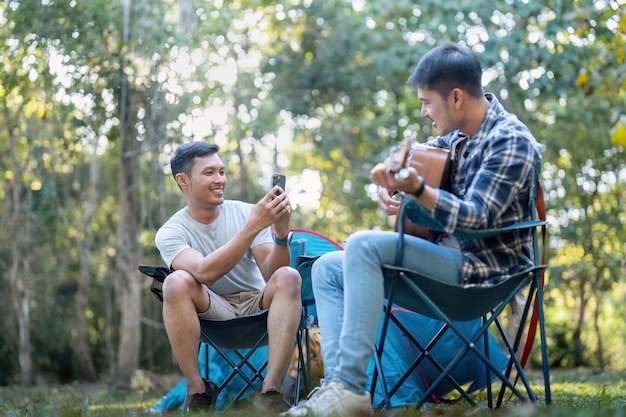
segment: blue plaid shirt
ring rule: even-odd
[[[431,214],[443,224],[447,233],[453,233],[456,227],[475,229],[485,229],[505,226],[530,219],[529,204],[529,190],[534,177],[536,163],[540,160],[541,148],[527,127],[514,115],[506,111],[494,96],[488,93],[486,97],[490,103],[483,121],[476,135],[470,138],[465,134],[457,130],[429,141],[428,145],[449,149],[453,149],[457,141],[468,139],[464,153],[465,159],[453,181],[452,192],[438,190],[436,204]],[[480,283],[502,278],[532,264],[533,252],[530,230],[508,233],[483,239],[469,240],[460,240],[461,251],[465,257],[461,283]]]

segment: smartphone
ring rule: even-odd
[[[286,178],[285,176],[280,174],[274,173],[273,175],[272,173],[272,178],[271,187],[273,187],[277,185],[281,187],[284,191],[285,189],[286,182]],[[280,195],[280,191],[279,193],[278,191],[276,195]]]

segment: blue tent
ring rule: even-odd
[[[294,263],[296,258],[301,255],[314,256],[318,256],[332,251],[343,250],[343,246],[324,235],[315,231],[307,229],[297,229],[292,229],[293,236],[292,239],[292,245],[291,249],[292,255],[292,263]],[[296,245],[300,245],[301,242],[304,245],[297,248],[293,247]]]

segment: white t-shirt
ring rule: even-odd
[[[157,232],[155,242],[163,260],[170,268],[173,259],[185,249],[192,248],[206,256],[230,241],[238,231],[245,227],[251,211],[252,204],[226,199],[220,207],[220,214],[215,221],[207,225],[198,222],[191,217],[185,207],[174,214]],[[266,228],[257,235],[241,260],[237,263],[233,269],[208,288],[220,295],[227,295],[247,291],[261,290],[265,285],[265,281],[257,264],[252,256],[251,249],[258,245],[272,242],[270,228]]]

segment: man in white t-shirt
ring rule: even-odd
[[[191,410],[213,407],[218,393],[215,384],[202,378],[199,372],[197,345],[200,335],[200,318],[225,320],[269,309],[268,318],[269,359],[266,375],[261,390],[262,397],[273,407],[287,405],[280,392],[283,378],[288,368],[301,315],[300,287],[301,278],[298,272],[290,266],[290,220],[292,208],[288,196],[280,186],[275,186],[255,205],[238,201],[224,200],[224,192],[227,182],[224,164],[218,154],[219,146],[203,142],[193,142],[178,146],[171,162],[172,174],[186,199],[186,206],[174,214],[157,232],[155,242],[164,261],[173,271],[165,280],[163,286],[163,320],[172,349],[186,381],[187,393],[186,407]],[[273,224],[275,234],[273,238],[270,229]]]

